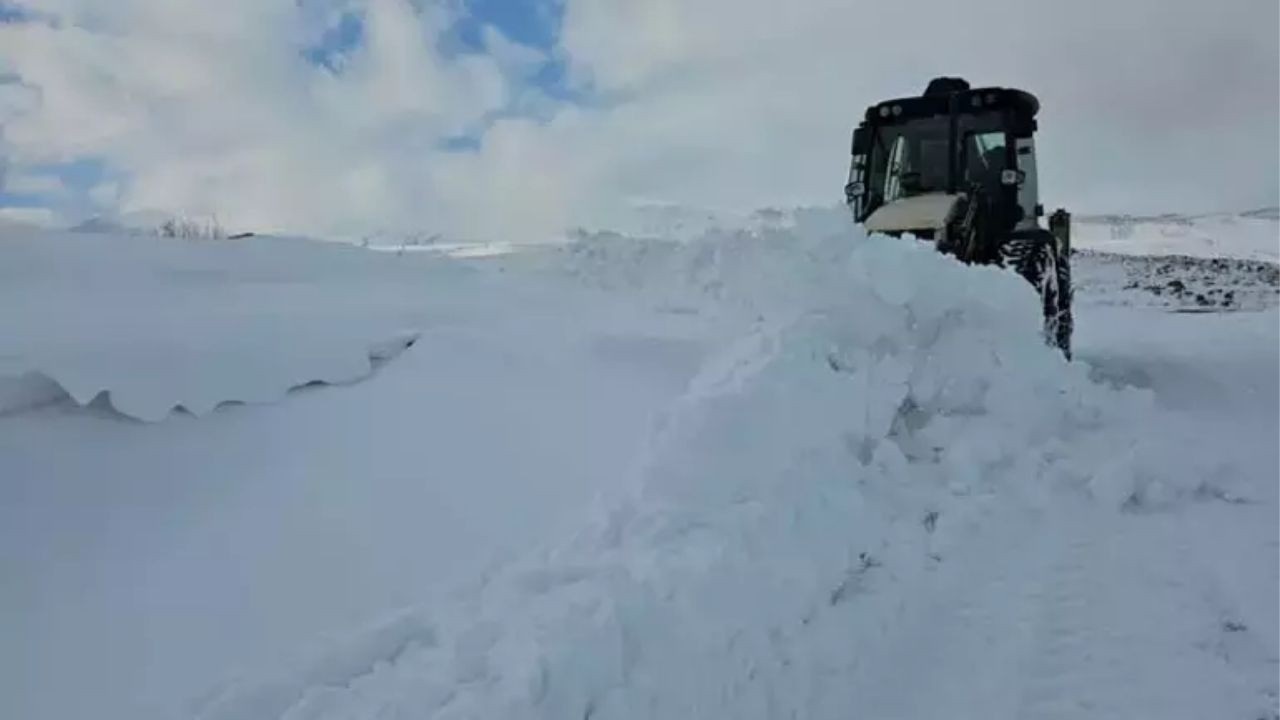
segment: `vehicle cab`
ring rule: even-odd
[[[944,227],[959,198],[977,191],[987,199],[1004,232],[1037,228],[1042,211],[1037,194],[1034,136],[1039,103],[1033,95],[1019,90],[994,87],[973,89],[963,79],[939,78],[931,82],[922,96],[884,101],[870,107],[853,134],[851,167],[844,193],[855,220],[871,231],[894,233],[911,232],[926,238]]]

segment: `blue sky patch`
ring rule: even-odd
[[[459,135],[443,139],[439,144],[439,149],[449,152],[473,152],[478,150],[480,146],[479,138],[471,135]]]
[[[6,0],[0,0],[0,24],[9,23],[17,23],[33,21],[40,17],[36,12],[25,7]]]
[[[563,14],[563,5],[557,0],[467,0],[465,7],[467,12],[456,28],[456,33],[461,43],[475,51],[483,51],[483,43],[481,30],[484,25],[491,25],[512,41],[525,45],[545,50],[554,46],[558,37]]]
[[[563,0],[465,0],[460,18],[438,38],[440,52],[445,58],[468,54],[481,54],[487,52],[484,36],[486,27],[496,28],[507,40],[544,52],[547,60],[522,80],[554,99],[572,102],[582,101],[582,92],[568,86],[566,63],[551,52],[557,43],[564,12]],[[337,15],[337,20],[329,25],[314,43],[302,49],[301,53],[305,61],[334,73],[341,73],[346,58],[365,41],[364,19],[358,10],[348,10]]]
[[[512,42],[542,51],[548,59],[524,80],[554,99],[575,101],[574,93],[567,83],[567,69],[563,61],[551,52],[558,42],[564,11],[562,0],[465,0],[463,16],[440,39],[442,53],[447,57],[458,54],[485,52],[484,27],[491,26]]]
[[[304,49],[302,55],[309,62],[333,72],[340,72],[345,58],[363,42],[364,34],[363,18],[355,12],[345,12],[340,15],[337,23],[326,30],[315,44]]]

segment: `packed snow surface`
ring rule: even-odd
[[[678,241],[597,232],[564,246],[467,261],[276,239],[220,243],[34,233],[0,237],[5,312],[0,433],[0,599],[0,715],[7,717],[201,718],[205,720],[411,718],[1134,718],[1273,717],[1277,711],[1277,513],[1280,341],[1274,292],[1255,292],[1223,313],[1169,313],[1185,304],[1128,283],[1144,270],[1099,253],[1077,267],[1077,361],[1069,363],[1041,341],[1034,292],[1021,278],[995,268],[966,268],[914,241],[860,235],[841,213],[814,211]],[[1185,286],[1213,264],[1173,263]]]

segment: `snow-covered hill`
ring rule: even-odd
[[[1280,262],[1280,208],[1266,208],[1242,213],[1218,213],[1199,215],[1168,214],[1155,216],[1101,215],[1078,215],[1073,217],[1072,234],[1074,247],[1083,249],[1122,254],[1155,256],[1174,255],[1208,258],[1225,257]]]
[[[1068,363],[1040,341],[1033,291],[1009,272],[961,266],[911,241],[857,235],[842,212],[805,211],[753,219],[750,231],[715,231],[681,241],[596,232],[559,246],[469,261],[261,238],[231,243],[26,233],[0,235],[2,376],[43,402],[9,402],[0,424],[0,575],[11,590],[0,595],[0,716],[205,719],[818,717],[1133,718],[1269,717],[1277,711],[1277,502],[1280,342],[1274,280],[1243,265],[1078,256],[1077,362]],[[1167,313],[1199,302],[1181,295],[1209,284],[1241,289],[1230,313]],[[1152,292],[1178,278],[1184,293]]]
[[[69,396],[82,405],[97,401],[138,420],[159,421],[176,408],[201,416],[225,402],[276,401],[290,389],[310,383],[350,383],[369,375],[375,362],[412,340],[424,312],[407,290],[423,282],[445,282],[460,271],[447,266],[415,269],[352,247],[279,237],[266,242],[222,241],[192,242],[141,235],[15,231],[4,235],[0,269],[0,337],[6,338],[0,358],[0,414]],[[62,391],[36,392],[57,385]]]
[[[1172,213],[1151,216],[1082,214],[1073,215],[1072,233],[1074,246],[1079,249],[1106,253],[1146,256],[1186,256],[1198,258],[1230,258],[1280,263],[1280,208],[1271,207],[1242,212],[1222,212],[1191,215]],[[748,214],[670,204],[651,203],[633,207],[627,218],[619,218],[618,229],[635,236],[688,240],[717,229],[751,228],[756,229],[789,225],[796,214],[810,211],[787,208],[764,209]]]

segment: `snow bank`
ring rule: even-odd
[[[656,427],[621,490],[601,500],[598,517],[566,542],[505,565],[443,607],[412,609],[297,670],[234,682],[202,701],[195,713],[206,720],[398,717],[471,718],[848,717],[857,677],[878,655],[875,643],[902,619],[903,590],[934,571],[994,514],[1046,515],[1060,495],[1091,497],[1115,510],[1149,511],[1231,483],[1233,470],[1195,452],[1196,439],[1144,432],[1154,410],[1151,392],[1099,385],[1040,341],[1035,298],[1024,280],[992,268],[965,268],[921,245],[879,237],[853,237],[842,219],[814,216],[754,233],[713,233],[693,243],[639,241],[619,236],[588,236],[562,254],[565,271],[601,288],[625,288],[662,304],[733,316],[749,328],[707,363]]]
[[[445,281],[460,270],[442,260],[409,262],[348,247],[280,238],[259,238],[241,241],[194,241],[122,235],[32,232],[6,228],[0,237],[0,413],[9,413],[67,397],[84,406],[100,398],[118,412],[140,420],[159,421],[177,407],[200,416],[225,402],[265,402],[278,399],[291,389],[309,383],[350,383],[367,376],[388,348],[405,347],[426,320],[425,310],[411,300],[415,284]]]

